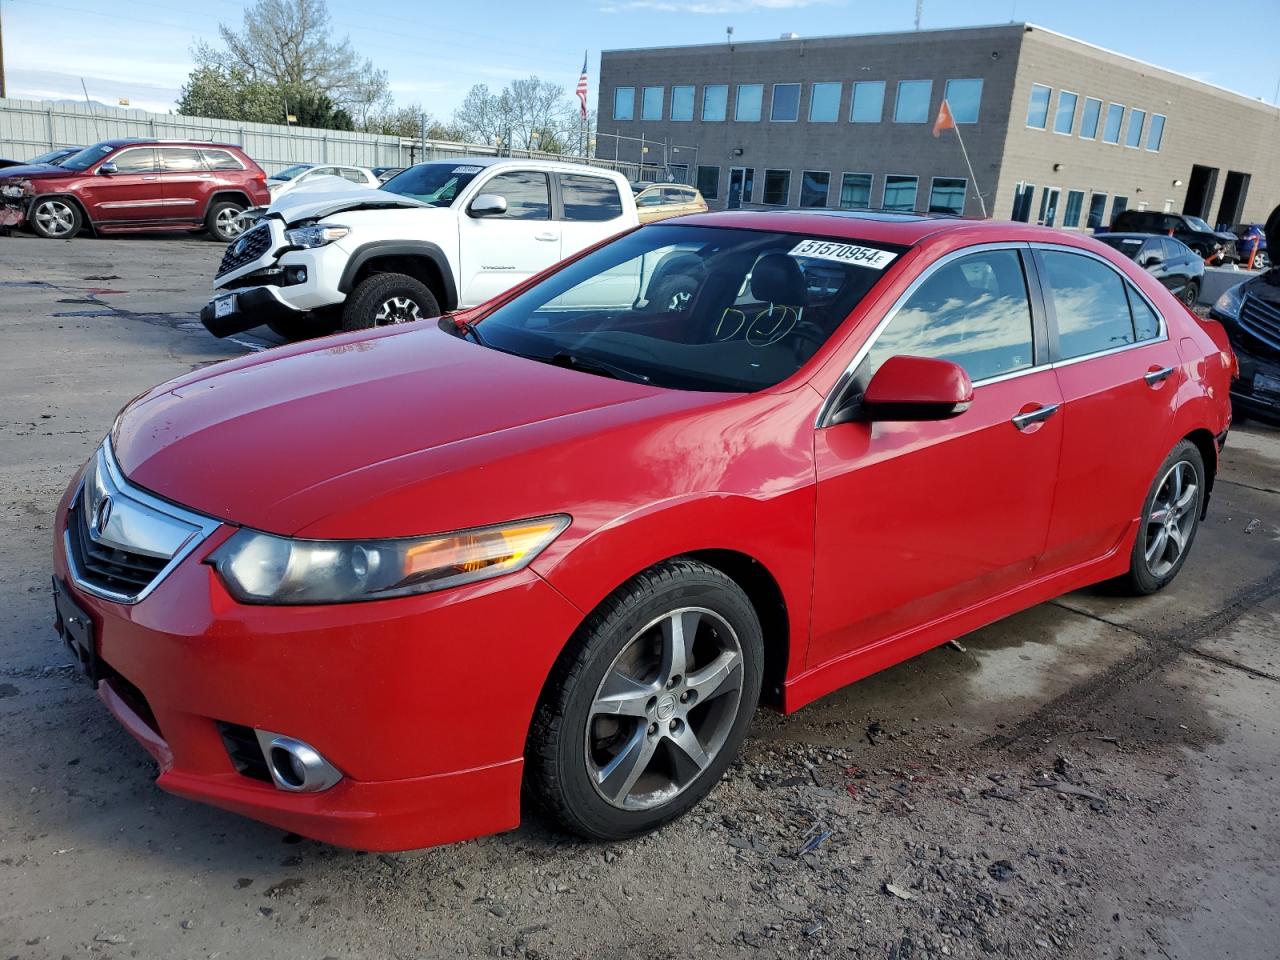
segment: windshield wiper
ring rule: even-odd
[[[650,379],[647,375],[595,358],[587,358],[566,352],[559,352],[549,357],[543,358],[544,362],[588,373],[636,382],[649,383]]]
[[[447,314],[439,317],[438,326],[445,331],[461,338],[469,336],[479,345],[485,345],[485,341],[479,332],[476,324],[470,321],[463,320]]]

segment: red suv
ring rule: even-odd
[[[21,206],[25,221],[38,236],[54,239],[73,238],[86,224],[101,233],[167,230],[207,230],[212,239],[227,243],[243,230],[241,214],[248,207],[270,203],[265,173],[236,146],[198,141],[119,139],[100,142],[71,156],[60,165],[25,165],[0,170],[0,196],[11,206]]]

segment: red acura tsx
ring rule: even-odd
[[[809,212],[708,214],[641,228],[596,247],[469,313],[277,349],[182,376],[132,401],[70,485],[58,510],[53,572],[58,627],[111,711],[158,761],[160,787],[332,843],[368,849],[418,848],[516,827],[526,795],[572,831],[598,839],[634,836],[684,813],[711,790],[737,752],[760,699],[789,713],[832,690],[1014,612],[1089,583],[1110,579],[1141,595],[1165,587],[1183,566],[1205,512],[1230,418],[1229,385],[1236,365],[1220,326],[1197,318],[1132,261],[1084,236],[1021,225],[890,215]]]

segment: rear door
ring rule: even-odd
[[[506,170],[484,180],[471,196],[471,200],[482,194],[496,195],[506,199],[507,209],[504,214],[475,217],[466,209],[459,215],[459,288],[461,306],[472,306],[485,301],[558,261],[561,255],[561,224],[552,219],[551,185],[548,173],[541,170]]]
[[[214,187],[214,176],[206,166],[200,149],[187,147],[163,147],[158,149],[164,203],[162,215],[168,219],[197,221],[202,219]]]
[[[1048,571],[1098,560],[1119,548],[1137,519],[1156,470],[1172,446],[1173,414],[1181,377],[1180,358],[1163,321],[1149,301],[1116,268],[1099,256],[1081,250],[1037,246],[1034,257],[1045,298],[1056,374],[1063,399],[1063,450],[1058,490],[1044,563]]]
[[[116,172],[108,174],[101,172],[101,164],[91,186],[85,190],[86,205],[92,222],[104,224],[132,224],[140,221],[159,220],[164,218],[164,202],[156,151],[153,147],[131,147],[108,154],[103,163],[115,163]]]

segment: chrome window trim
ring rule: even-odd
[[[1006,241],[972,245],[950,252],[936,261],[912,281],[877,324],[822,402],[814,422],[814,429],[824,429],[832,407],[884,330],[914,293],[938,270],[953,261],[972,254],[1001,250],[1029,251],[1040,250],[1081,255],[1095,260],[1107,267],[1126,285],[1139,295],[1155,314],[1159,322],[1159,331],[1155,337],[1064,360],[1052,360],[972,382],[974,389],[1019,378],[1033,373],[1060,368],[1169,340],[1166,317],[1152,300],[1105,258],[1093,252],[1069,245],[1044,242]],[[1052,325],[1056,329],[1057,318],[1050,303],[1045,303]],[[1031,300],[1034,295],[1028,278],[1028,307],[1034,310]],[[1051,292],[1045,289],[1046,302],[1051,298]]]
[[[63,532],[64,553],[72,580],[79,589],[96,597],[131,606],[142,601],[184,560],[221,525],[222,521],[196,513],[162,499],[132,484],[125,478],[116,461],[109,436],[95,453],[98,466],[104,470],[111,497],[133,502],[193,528],[191,533],[146,587],[136,594],[126,594],[99,587],[85,580],[77,563],[71,543],[72,531],[69,524]],[[76,491],[71,504],[79,504],[84,488],[83,478]]]

